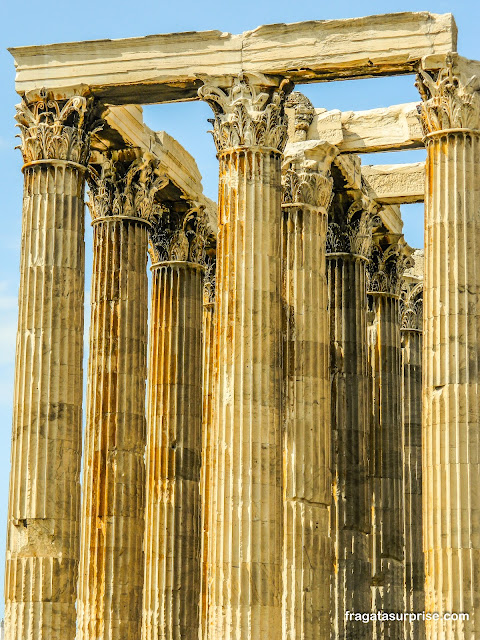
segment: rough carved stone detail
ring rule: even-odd
[[[230,90],[225,91],[215,86],[207,85],[201,86],[198,92],[200,98],[209,104],[214,112],[215,117],[208,120],[213,126],[213,137],[218,152],[239,147],[269,147],[283,152],[287,139],[287,119],[284,113],[284,102],[291,86],[290,82],[286,80],[281,82],[279,88],[268,87],[262,84],[262,79],[258,80],[254,74],[238,74]]]
[[[205,260],[204,267],[205,265],[204,282],[204,304],[213,304],[215,301],[216,279],[216,239],[211,236],[207,242]]]
[[[333,180],[330,176],[330,165],[337,152],[335,148],[327,143],[323,148],[318,147],[314,149],[301,149],[298,154],[286,158],[282,168],[282,204],[287,205],[307,205],[323,209],[327,211],[331,203],[333,195]]]
[[[391,295],[400,296],[403,283],[402,277],[406,269],[412,266],[413,262],[407,249],[407,245],[402,236],[392,241],[383,237],[378,238],[374,238],[367,267],[367,291],[370,293],[385,293]]]
[[[480,129],[480,78],[473,76],[469,78],[463,73],[454,69],[454,62],[451,56],[447,56],[446,66],[436,73],[429,72],[420,69],[417,75],[416,85],[424,102],[418,108],[425,135],[447,129]]]
[[[88,204],[93,220],[108,216],[115,216],[136,217],[149,221],[153,219],[154,214],[158,208],[155,199],[157,192],[164,188],[168,182],[168,178],[158,170],[158,162],[152,154],[142,153],[136,148],[113,152],[105,158],[105,162],[98,169],[90,165],[87,177],[90,189]]]
[[[332,195],[333,180],[316,172],[314,168],[305,166],[305,170],[298,172],[293,169],[287,169],[282,177],[283,195],[283,204],[306,204],[327,209],[331,203]]]
[[[294,91],[288,96],[284,107],[294,109],[294,141],[306,141],[308,130],[314,118],[315,110],[312,103],[305,95],[300,92]]]
[[[167,261],[185,261],[205,265],[207,260],[207,243],[210,233],[207,218],[204,211],[204,207],[195,205],[185,213],[177,213],[164,206],[154,217],[150,235],[151,241],[149,250],[153,263]]]
[[[333,208],[329,213],[329,222],[327,231],[326,248],[326,253],[350,253],[367,257],[371,247],[373,229],[381,225],[381,218],[377,213],[378,207],[375,202],[360,197],[352,203],[348,209],[346,214]]]
[[[90,151],[90,136],[87,130],[89,109],[92,105],[92,100],[82,96],[75,96],[67,100],[59,101],[50,97],[46,92],[42,92],[42,99],[28,104],[24,97],[21,103],[16,106],[16,118],[20,132],[21,143],[17,148],[21,149],[23,157],[25,163],[41,160],[64,160],[86,165]]]
[[[401,325],[402,329],[413,329],[421,331],[423,326],[423,282],[411,283],[403,280],[401,291],[400,303]]]

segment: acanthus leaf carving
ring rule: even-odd
[[[216,255],[209,256],[207,255],[205,262],[204,287],[204,304],[210,304],[214,303],[215,299],[216,285]]]
[[[341,204],[331,207],[329,214],[329,221],[327,230],[326,249],[327,254],[332,253],[350,253],[367,258],[371,248],[373,230],[381,225],[381,219],[378,213],[379,205],[370,199],[360,196],[351,203],[346,212]]]
[[[383,234],[379,234],[372,243],[369,259],[367,266],[367,289],[368,293],[384,293],[393,296],[400,296],[403,283],[403,275],[406,269],[413,266],[413,261],[410,255],[410,250],[403,237],[399,236],[392,238],[385,237]]]
[[[453,57],[449,55],[446,59],[446,66],[436,72],[432,72],[420,69],[417,75],[416,84],[423,101],[418,107],[420,117],[425,135],[449,129],[459,129],[480,130],[480,78],[474,75],[469,77],[463,72],[456,68]]]
[[[281,82],[278,88],[264,86],[253,74],[240,73],[235,79],[231,88],[226,90],[210,85],[203,85],[198,92],[199,97],[210,105],[214,113],[214,118],[208,120],[213,126],[212,134],[218,152],[240,147],[265,147],[283,151],[287,140],[287,121],[284,111],[285,98],[291,88],[291,84],[285,80]]]
[[[407,282],[405,279],[402,284],[400,298],[400,307],[401,329],[411,329],[421,331],[423,327],[423,282]]]
[[[156,194],[168,184],[169,178],[160,171],[158,160],[151,154],[135,149],[128,149],[120,151],[113,151],[105,156],[99,168],[90,165],[87,178],[90,187],[88,204],[93,220],[109,216],[137,217],[150,222],[153,218],[158,207],[156,200]]]
[[[289,168],[282,174],[283,200],[283,204],[294,204],[296,205],[305,204],[327,210],[330,204],[332,196],[333,180],[314,171],[310,170],[299,171]]]
[[[153,263],[169,261],[184,261],[199,264],[205,267],[207,259],[207,244],[211,233],[203,205],[195,205],[186,212],[177,212],[167,207],[163,206],[155,213],[150,232],[151,245],[150,254]]]
[[[338,152],[335,147],[327,143],[315,143],[305,148],[301,142],[298,146],[294,143],[288,146],[282,168],[282,204],[287,205],[307,205],[321,209],[326,213],[329,209],[333,195],[333,180],[330,175],[331,162]]]
[[[93,99],[82,96],[75,96],[67,100],[55,100],[43,90],[40,99],[30,103],[24,98],[20,104],[16,106],[16,113],[15,118],[20,131],[19,137],[21,141],[20,148],[25,164],[41,160],[59,160],[68,161],[83,165],[87,164],[90,152],[90,134],[99,128],[94,125],[91,117],[93,113]]]

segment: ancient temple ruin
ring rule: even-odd
[[[480,241],[480,64],[456,53],[456,27],[451,14],[401,13],[364,18],[269,25],[238,35],[213,31],[15,48],[17,112],[24,177],[23,221],[5,592],[7,640],[417,640],[470,640],[480,637],[480,425],[478,392],[480,357],[480,273],[476,265]],[[219,166],[218,205],[204,196],[195,160],[167,133],[151,131],[143,122],[141,105],[199,99],[209,103]],[[358,112],[326,111],[295,90],[295,84],[415,73],[420,102]],[[86,404],[83,408],[85,185],[93,232],[93,268]],[[401,203],[425,202],[425,249],[410,247],[402,235]],[[427,163],[364,166],[361,153],[426,147]],[[433,619],[358,618],[358,614],[425,612]]]

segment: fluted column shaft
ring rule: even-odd
[[[258,85],[245,74],[240,74],[228,91],[209,86],[202,87],[199,93],[214,108],[214,134],[220,166],[219,191],[219,228],[217,240],[216,304],[215,408],[211,512],[216,518],[211,534],[209,573],[209,640],[236,640],[240,638],[279,640],[282,627],[282,540],[283,518],[282,483],[282,361],[281,252],[281,159],[287,131],[283,112],[284,92],[274,87]]]
[[[425,575],[425,605],[428,612],[469,614],[469,620],[431,620],[426,623],[426,635],[429,640],[471,640],[480,636],[480,443],[479,395],[480,279],[478,260],[480,241],[480,104],[479,79],[472,76],[468,61],[463,62],[455,53],[447,56],[445,67],[437,71],[421,71],[417,81],[423,99],[422,112],[427,150],[425,217],[424,329],[423,348],[423,481]]]
[[[75,608],[79,545],[81,436],[82,432],[82,386],[84,271],[84,168],[74,163],[51,160],[32,164],[24,168],[24,194],[15,383],[5,588],[6,639],[59,640],[75,634]]]
[[[328,294],[326,275],[327,210],[331,201],[333,182],[330,176],[330,166],[337,149],[326,143],[318,143],[314,148],[306,150],[301,143],[291,143],[286,147],[283,171],[283,269],[285,320],[284,374],[285,378],[283,466],[284,486],[283,613],[283,639],[288,640],[330,639],[330,581],[333,570],[333,545],[330,533],[330,510],[332,494],[330,459],[330,396]]]
[[[282,502],[281,381],[281,252],[280,153],[258,148],[226,151],[220,157],[219,230],[217,244],[217,354],[216,411],[214,453],[215,466],[212,490],[212,512],[217,514],[211,541],[211,577],[209,639],[228,640],[243,637],[266,640],[281,637]]]
[[[369,391],[367,335],[366,259],[362,256],[350,253],[327,253],[327,278],[329,287],[330,337],[332,437],[334,498],[332,517],[332,533],[335,537],[336,568],[334,582],[333,614],[335,639],[371,638],[371,624],[345,619],[346,612],[362,613],[371,610],[371,565],[369,555],[370,512],[371,504],[369,489],[367,452],[369,444],[371,408],[367,400]]]
[[[76,615],[75,609],[79,548],[81,439],[82,433],[84,258],[84,179],[89,147],[85,124],[88,101],[79,96],[59,102],[42,92],[42,100],[30,104],[24,99],[17,109],[23,159],[24,182],[18,324],[16,352],[10,481],[5,580],[5,638],[12,640],[62,640],[75,635]]]
[[[480,162],[480,132],[436,134],[428,140],[425,257],[424,328],[424,413],[423,422],[424,452],[424,543],[426,580],[425,595],[427,612],[469,612],[471,620],[463,622],[430,621],[427,625],[427,637],[432,640],[449,639],[472,639],[480,634],[480,502],[477,491],[480,484],[480,422],[477,386],[480,381],[479,371],[480,307],[478,300],[480,288],[477,259],[480,236],[480,191],[477,167]]]
[[[422,522],[422,437],[421,433],[422,409],[422,330],[402,328],[402,364],[403,374],[402,389],[403,411],[404,453],[404,494],[405,560],[405,611],[422,612],[425,608],[424,583],[423,531]],[[423,640],[425,636],[425,625],[423,621],[413,621],[407,620],[405,626],[405,640]]]
[[[480,288],[477,259],[480,236],[480,189],[477,168],[480,162],[480,132],[434,134],[427,142],[427,189],[426,210],[424,321],[424,531],[426,586],[426,610],[436,612],[467,612],[472,618],[464,622],[430,621],[427,625],[427,637],[432,640],[449,639],[472,639],[480,634],[480,502],[477,491],[480,484],[480,422],[477,386],[480,381],[479,371],[480,307],[478,300]]]
[[[79,617],[78,638],[82,640],[139,640],[141,623],[143,572],[143,539],[145,480],[145,389],[148,299],[146,270],[148,234],[147,224],[141,219],[108,216],[94,220],[93,235],[93,272],[91,294],[91,322],[83,492],[82,547],[79,588]]]
[[[214,386],[215,374],[214,370],[215,338],[215,303],[208,299],[203,306],[203,399],[202,438],[201,500],[202,504],[202,582],[201,615],[202,638],[206,638],[208,626],[208,607],[209,551],[212,531],[216,514],[211,512],[212,473],[214,464],[212,453],[212,437],[214,429]]]
[[[144,616],[142,636],[143,640],[199,640],[200,577],[201,573],[201,533],[200,483],[202,418],[202,354],[203,266],[185,261],[172,261],[152,265],[152,303],[150,336],[147,466],[147,503],[146,507]]]
[[[307,205],[284,205],[285,247],[284,265],[286,321],[285,366],[286,389],[285,393],[284,522],[284,639],[329,639],[330,613],[330,576],[333,570],[333,547],[329,532],[329,509],[331,500],[329,371],[329,351],[325,249],[327,218],[326,212]]]
[[[395,612],[404,610],[404,591],[403,584],[404,574],[403,483],[403,453],[401,387],[402,379],[399,304],[398,296],[382,293],[369,293],[373,300],[373,340],[371,346],[373,378],[373,424],[370,449],[371,460],[372,520],[372,537],[373,611]],[[374,638],[403,639],[403,623],[399,621],[376,622],[374,626]]]

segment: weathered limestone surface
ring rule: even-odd
[[[199,96],[212,106],[215,114],[213,133],[220,163],[219,198],[219,228],[217,244],[216,311],[216,349],[215,418],[213,440],[215,467],[213,471],[211,511],[216,517],[211,536],[209,572],[209,640],[230,640],[247,637],[253,640],[279,640],[282,630],[282,547],[283,511],[282,488],[282,389],[281,225],[281,158],[286,139],[286,120],[283,114],[284,84],[279,88],[256,83],[247,77],[240,75],[229,93],[212,86],[203,86]]]
[[[6,640],[355,640],[471,640],[480,636],[480,452],[479,363],[480,63],[456,55],[456,28],[451,14],[403,13],[363,18],[266,25],[238,35],[214,31],[13,48],[22,103],[18,110],[25,181],[5,588]],[[216,205],[204,197],[196,161],[167,134],[146,128],[138,104],[201,98],[214,108],[213,132],[220,164],[217,298],[215,288]],[[357,112],[317,109],[300,93],[289,94],[293,83],[415,73],[423,102]],[[84,258],[84,178],[90,175],[94,244],[94,262],[81,533],[80,504]],[[426,201],[425,337],[421,330],[422,283],[416,271],[404,272],[411,251],[403,239],[399,204]],[[468,613],[469,620],[359,624],[345,618],[345,611],[423,611]],[[418,148],[427,146],[427,164],[362,166],[358,153]],[[153,278],[148,438],[145,412],[148,231],[152,227]],[[285,158],[282,207],[281,166],[288,133],[290,141]]]
[[[98,173],[92,172],[90,205],[93,221],[93,248],[94,258],[91,300],[92,305],[83,490],[81,555],[78,606],[78,640],[139,640],[142,614],[144,509],[145,505],[145,397],[148,296],[146,267],[147,263],[148,221],[152,212],[154,195],[167,181],[155,173],[155,164],[150,156],[141,156],[132,149],[108,157]]]
[[[243,72],[258,73],[286,77],[295,82],[304,82],[413,72],[422,56],[456,51],[456,27],[451,14],[440,15],[423,12],[414,13],[405,12],[359,18],[266,25],[239,35],[212,31],[155,35],[147,37],[57,44],[32,47],[19,47],[11,49],[17,68],[16,91],[37,93],[42,87],[56,91],[65,91],[83,85],[88,86],[93,94],[111,104],[136,104],[141,94],[143,103],[193,99],[203,82],[221,78],[223,87],[231,86],[231,78]]]
[[[16,362],[5,583],[5,637],[9,640],[60,640],[75,635],[75,607],[79,544],[81,439],[82,435],[82,376],[84,276],[84,173],[89,151],[85,124],[88,102],[80,96],[58,104],[45,94],[42,101],[18,105],[16,118],[20,126],[21,146],[24,162],[24,190]]]
[[[372,324],[369,331],[373,385],[373,420],[370,449],[371,500],[372,520],[372,590],[374,611],[404,611],[404,547],[403,452],[401,387],[402,383],[399,299],[403,271],[408,265],[408,249],[402,237],[379,234],[374,234],[374,244],[370,256],[367,288],[372,307]],[[375,621],[372,637],[382,639],[403,640],[403,621]]]
[[[325,249],[327,229],[327,212],[331,201],[333,182],[329,174],[331,162],[338,151],[330,144],[313,145],[302,141],[287,145],[283,170],[283,220],[284,304],[286,317],[284,362],[285,392],[283,474],[284,480],[283,619],[283,639],[288,640],[330,640],[330,581],[333,570],[333,543],[329,530],[329,510],[331,503],[330,434],[330,403],[329,346]]]
[[[421,612],[425,610],[422,499],[422,379],[423,263],[423,251],[416,250],[413,255],[414,266],[405,272],[400,301],[401,317],[402,359],[403,378],[402,385],[403,411],[404,466],[404,512],[405,548],[405,607],[407,611]],[[425,625],[423,621],[405,621],[405,640],[423,640],[425,636]]]
[[[362,176],[366,182],[371,196],[377,202],[381,204],[403,204],[419,202],[423,202],[425,194],[425,163],[419,162],[420,163],[385,165],[368,165],[362,166]]]
[[[450,56],[439,70],[419,73],[418,84],[424,102],[422,112],[427,148],[427,174],[425,235],[423,437],[425,588],[426,610],[440,612],[468,612],[469,621],[427,621],[427,639],[464,640],[480,636],[480,505],[478,491],[480,484],[480,433],[478,397],[479,371],[479,272],[478,265],[479,243],[480,184],[478,172],[480,164],[480,76],[472,76],[472,67],[456,56]]]
[[[372,638],[372,625],[345,619],[345,612],[369,612],[371,607],[371,563],[369,555],[370,512],[371,500],[368,473],[368,463],[370,430],[369,383],[367,337],[366,263],[370,248],[373,226],[381,224],[373,203],[357,193],[357,199],[341,191],[335,195],[329,214],[327,242],[327,276],[329,292],[331,404],[333,493],[331,528],[335,543],[335,571],[332,582],[332,637],[339,640],[358,638]]]
[[[200,477],[202,446],[202,356],[203,268],[206,230],[201,210],[191,210],[185,215],[164,211],[152,225],[152,302],[150,340],[147,460],[146,524],[145,531],[145,577],[142,640],[198,640],[200,619],[201,531]]]
[[[423,133],[417,110],[417,103],[409,103],[362,111],[347,111],[315,109],[315,114],[308,129],[307,139],[317,139],[327,141],[337,146],[341,153],[366,153],[423,147]]]
[[[203,373],[202,460],[200,489],[202,508],[202,571],[201,594],[201,637],[205,639],[208,627],[209,597],[209,554],[211,533],[214,529],[214,522],[217,514],[211,510],[212,502],[211,497],[214,465],[213,452],[213,442],[215,411],[214,389],[215,375],[215,315],[216,241],[210,236],[210,251],[207,250],[204,281],[203,320],[203,359]]]

